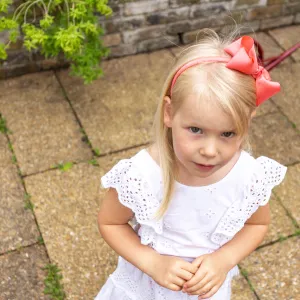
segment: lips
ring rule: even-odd
[[[205,167],[214,167],[214,165],[207,165],[196,163],[197,165]]]

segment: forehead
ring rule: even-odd
[[[191,95],[185,98],[178,111],[183,122],[191,122],[194,124],[210,130],[215,130],[219,131],[226,130],[231,130],[235,128],[235,126],[232,117],[226,113],[218,104],[213,101],[205,100],[201,100],[194,96]]]

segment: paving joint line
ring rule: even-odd
[[[60,86],[63,93],[65,99],[68,103],[70,107],[71,108],[77,122],[78,122],[81,131],[82,129],[83,137],[81,138],[86,138],[87,140],[87,142],[85,142],[90,148],[92,152],[93,156],[94,159],[96,155],[97,156],[93,147],[83,126],[71,102],[63,85],[58,75],[56,70],[54,70],[54,74],[56,78],[56,79]],[[84,142],[82,139],[81,140]]]
[[[245,268],[244,270],[238,263],[238,267],[240,271],[240,275],[241,273],[242,277],[244,277],[247,282],[248,286],[249,284],[250,289],[254,294],[257,300],[261,300],[260,299],[250,279],[249,280],[248,272]]]
[[[274,111],[276,112],[268,112],[258,116],[255,116],[253,120],[262,118],[263,117],[264,117],[278,113],[278,111]]]
[[[300,229],[300,227],[296,220],[292,215],[288,209],[284,206],[281,199],[274,190],[273,193],[276,199],[284,209],[286,213],[291,220],[294,226],[298,229]]]
[[[297,161],[293,162],[289,164],[285,165],[288,167],[294,166],[300,163],[300,161]]]
[[[45,248],[46,248],[44,243],[42,244],[38,242],[34,242],[34,243],[27,245],[12,249],[2,253],[0,253],[0,257],[6,255],[8,255],[12,253],[20,252],[27,248],[30,248],[36,245],[41,246]],[[49,261],[50,262],[51,262],[50,258]]]
[[[288,50],[284,49],[284,47],[280,45],[280,44],[270,33],[269,35],[270,30],[266,31],[268,32],[268,34],[273,41],[278,45],[276,46],[279,46],[282,51],[283,49],[283,53],[284,52]],[[291,58],[292,62],[297,62],[292,56],[293,55],[287,56]],[[284,60],[288,61],[288,59],[286,58],[277,65],[280,65]],[[290,27],[291,26],[286,26],[286,27]],[[280,28],[284,28],[284,27],[280,27]],[[282,54],[281,52],[280,54]]]
[[[274,245],[274,244],[284,242],[284,241],[294,237],[300,236],[299,235],[298,233],[294,233],[292,234],[287,236],[282,239],[280,238],[274,241],[272,241],[257,247],[254,251],[257,251],[266,247]]]
[[[272,104],[273,103],[279,111],[287,120],[291,125],[293,129],[295,129],[297,133],[300,133],[299,129],[297,127],[288,117],[283,111],[279,105],[271,98],[270,100]]]
[[[142,144],[136,145],[118,150],[110,152],[96,156],[93,159],[101,158],[107,156],[119,153],[125,151],[126,151],[143,146],[150,145],[151,142],[147,142]],[[41,171],[35,172],[28,174],[22,175],[22,178],[24,178],[41,174],[52,171],[58,170],[57,166],[53,168],[51,168],[45,169]],[[72,162],[73,165],[77,165],[82,163],[86,163],[90,161],[91,160],[79,160],[81,161],[76,161]]]
[[[10,147],[8,147],[12,154],[16,159],[16,162],[12,163],[16,166],[17,170],[17,174],[20,178],[21,179],[21,183],[23,187],[25,193],[22,195],[29,195],[26,188],[25,182],[24,182],[20,167],[19,166],[17,158],[13,148],[13,144],[12,144],[8,134],[7,132],[3,133],[6,137],[8,141],[8,144],[12,146]],[[34,210],[34,207],[31,211],[33,215],[36,226],[40,236],[44,241],[43,236],[38,223],[37,220]],[[49,262],[51,262],[51,260],[47,249],[44,243],[43,247],[44,246]],[[0,114],[0,118],[2,119],[3,118],[3,114]],[[24,207],[26,204],[23,197],[23,201]]]
[[[120,153],[121,152],[131,150],[135,148],[141,147],[142,146],[146,146],[151,144],[151,142],[147,142],[145,143],[140,144],[132,146],[131,146],[124,148],[109,152],[102,154],[101,153],[98,157],[97,155],[98,158],[107,156]]]

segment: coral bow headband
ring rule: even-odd
[[[267,70],[262,66],[258,64],[256,55],[254,47],[254,40],[249,36],[243,36],[225,48],[224,47],[224,51],[231,55],[231,58],[225,57],[202,57],[191,61],[187,63],[178,69],[173,78],[171,85],[170,92],[171,97],[172,95],[172,90],[175,83],[180,74],[190,67],[197,65],[203,62],[222,62],[226,63],[227,68],[239,71],[243,73],[251,75],[255,78],[256,82],[256,106],[258,106],[266,100],[274,95],[280,91],[280,85],[278,82],[274,82],[270,81],[270,76]]]

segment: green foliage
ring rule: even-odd
[[[4,0],[0,1],[0,12],[7,12],[8,8],[8,6],[12,4],[12,0]]]
[[[37,241],[38,241],[39,246],[40,245],[44,245],[45,244],[42,236],[39,236]]]
[[[96,159],[92,159],[88,161],[88,163],[95,166],[99,166],[99,165]]]
[[[0,116],[0,132],[4,133],[8,132],[8,129],[6,125],[6,119]]]
[[[57,168],[64,172],[65,171],[69,170],[73,165],[73,163],[71,162],[67,162],[63,164],[59,164],[56,166],[53,167],[56,168]]]
[[[27,193],[24,194],[25,203],[24,208],[26,209],[30,209],[28,210],[34,211],[34,205],[31,201],[30,198],[31,200],[31,195]]]
[[[95,148],[94,151],[98,157],[99,155],[100,157],[100,152],[99,148]]]
[[[60,53],[64,53],[65,58],[71,62],[71,75],[80,76],[84,79],[84,83],[88,84],[103,74],[102,70],[100,66],[101,59],[109,54],[109,49],[104,47],[101,40],[104,31],[98,23],[96,14],[101,14],[107,16],[111,15],[112,11],[107,4],[108,0],[27,0],[16,8],[12,16],[0,17],[0,31],[8,30],[10,32],[8,45],[0,44],[0,59],[5,60],[7,56],[6,50],[8,49],[11,42],[16,42],[20,34],[19,26],[24,34],[24,46],[29,51],[36,49],[40,51],[46,58],[51,57],[57,57]],[[0,0],[0,12],[7,13],[9,5],[13,5],[11,0]],[[30,17],[31,22],[28,22],[28,17]]]
[[[64,291],[63,290],[63,284],[61,284],[62,276],[59,272],[61,271],[56,265],[48,264],[42,269],[48,271],[46,279],[44,281],[45,285],[44,294],[46,294],[50,295],[51,299],[59,300],[63,300],[66,296]]]

